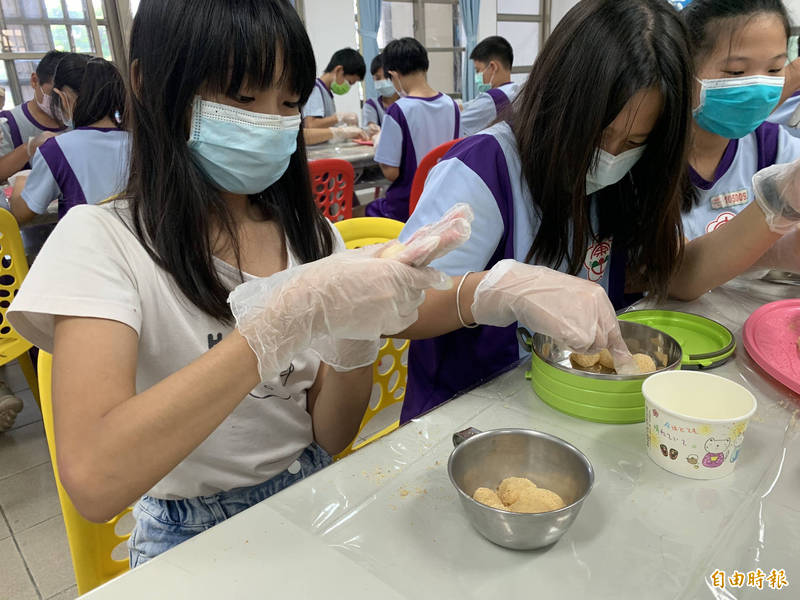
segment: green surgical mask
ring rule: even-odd
[[[333,82],[331,84],[331,90],[334,94],[341,95],[347,94],[350,90],[350,86],[349,81],[345,80],[341,83]]]

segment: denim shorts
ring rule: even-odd
[[[184,499],[166,500],[143,496],[132,509],[136,524],[128,541],[130,566],[134,568],[201,532],[248,508],[332,463],[330,455],[316,444],[312,442],[289,468],[263,483],[254,486],[237,488],[212,495]]]

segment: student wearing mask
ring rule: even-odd
[[[290,3],[255,0],[142,0],[131,30],[131,177],[124,196],[108,204],[76,206],[59,223],[30,270],[7,314],[15,329],[53,355],[54,415],[62,482],[79,512],[93,521],[105,521],[134,502],[136,523],[129,545],[134,567],[322,468],[353,439],[370,398],[372,365],[384,334],[426,337],[458,329],[462,320],[507,325],[516,320],[564,341],[579,352],[609,346],[622,362],[629,362],[613,309],[599,286],[551,270],[512,262],[462,283],[422,266],[469,235],[468,213],[459,208],[434,228],[425,228],[395,259],[377,258],[375,249],[346,251],[335,229],[319,213],[312,199],[299,112],[314,86],[314,53],[302,23]],[[569,307],[550,292],[554,287],[572,299]]]
[[[29,168],[28,163],[35,150],[48,136],[64,130],[64,125],[53,112],[52,103],[53,75],[59,61],[68,54],[55,50],[47,53],[38,64],[36,70],[31,76],[31,86],[34,91],[34,98],[10,110],[0,112],[0,181],[4,181],[19,171]]]
[[[371,62],[370,70],[373,77],[376,91],[378,95],[376,98],[367,99],[362,110],[362,125],[372,133],[377,133],[382,125],[384,116],[389,107],[399,98],[397,91],[392,83],[391,79],[387,76],[383,68],[383,59],[380,53]]]
[[[571,9],[549,37],[507,119],[457,144],[430,173],[423,193],[399,240],[405,240],[458,202],[469,203],[479,225],[465,244],[431,264],[449,274],[498,269],[508,259],[551,267],[601,284],[617,308],[628,304],[627,292],[644,292],[655,298],[693,299],[748,269],[766,253],[792,256],[800,244],[769,248],[800,221],[800,193],[792,197],[767,171],[761,188],[778,188],[782,193],[760,193],[752,222],[738,217],[725,226],[686,244],[681,217],[687,171],[694,80],[692,74],[689,35],[678,13],[660,0],[584,0]],[[464,329],[435,339],[412,342],[406,394],[401,416],[402,423],[514,364],[522,355],[513,326]],[[551,288],[555,299],[569,306],[573,299],[563,289]],[[473,275],[467,274],[463,285],[468,286]]]
[[[314,88],[307,102],[303,108],[304,126],[313,129],[327,128],[341,124],[352,126],[358,126],[358,116],[354,113],[337,113],[334,101],[334,94],[339,95],[347,94],[352,86],[365,78],[366,68],[363,58],[359,52],[351,48],[345,48],[335,52],[322,75],[316,80]]]
[[[781,0],[694,0],[681,13],[692,38],[697,79],[695,94],[692,143],[689,156],[691,187],[688,192],[683,219],[685,236],[689,239],[695,239],[725,225],[752,204],[754,197],[752,178],[757,171],[773,164],[790,162],[800,157],[800,139],[791,136],[786,128],[767,120],[778,105],[785,86],[789,18]],[[748,211],[757,220],[761,219],[761,211],[755,206]]]
[[[491,125],[506,108],[513,102],[519,91],[519,86],[511,80],[511,69],[513,65],[513,49],[507,40],[500,36],[491,36],[481,41],[471,53],[470,58],[474,63],[476,91],[479,95],[464,106],[461,116],[461,136],[468,136],[478,132]]]
[[[378,199],[366,206],[366,215],[387,217],[405,222],[408,218],[410,189],[419,163],[426,154],[438,146],[459,136],[460,124],[460,110],[455,101],[448,96],[433,89],[426,80],[429,63],[427,52],[420,42],[412,38],[403,38],[389,43],[383,51],[383,68],[401,97],[386,112],[375,157],[385,177],[392,182],[383,198]]]
[[[54,92],[59,98],[60,111],[65,121],[73,122],[74,129],[44,142],[37,150],[32,160],[32,170],[20,192],[18,183],[10,202],[12,212],[20,224],[24,224],[37,215],[45,212],[51,201],[58,199],[60,219],[73,207],[80,204],[96,204],[122,191],[127,186],[130,134],[123,129],[122,118],[125,112],[125,85],[120,73],[113,64],[101,58],[87,59],[79,54],[63,59],[56,71],[54,79]]]

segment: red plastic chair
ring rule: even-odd
[[[352,165],[347,161],[340,159],[323,159],[308,162],[312,186],[312,193],[318,207],[331,222],[335,222],[351,218],[352,214],[355,174]]]
[[[432,150],[423,158],[418,167],[413,178],[409,201],[409,216],[413,213],[422,193],[425,182],[429,172],[440,160],[446,154],[449,149],[463,138],[458,138],[440,145]]]

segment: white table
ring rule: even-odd
[[[661,599],[797,597],[800,586],[800,440],[796,420],[800,399],[762,376],[739,345],[735,359],[714,371],[749,387],[758,396],[759,408],[749,427],[737,469],[732,476],[712,482],[684,479],[661,469],[646,456],[644,424],[604,425],[575,419],[551,409],[537,398],[519,367],[437,409],[345,459],[87,595],[94,600],[160,598],[422,598]],[[530,427],[565,438],[586,453],[596,469],[596,484],[575,523],[556,545],[541,551],[512,551],[491,544],[472,529],[461,508],[445,471],[453,432],[466,428]],[[759,304],[798,295],[799,287],[736,281],[690,304],[670,303],[667,307],[711,316],[735,331],[740,344],[742,322]],[[729,595],[713,595],[709,578],[715,570],[747,572],[758,568],[767,573],[784,568],[790,587],[780,592],[743,587]]]

